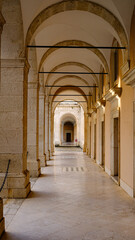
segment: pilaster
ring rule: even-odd
[[[5,184],[0,196],[4,197],[15,198],[25,198],[30,191],[29,173],[27,169],[27,82],[29,67],[29,65],[26,59],[1,59],[1,84],[0,103],[1,101],[0,110],[0,160],[1,158],[0,165],[1,172],[0,175],[0,183],[2,182],[6,171],[8,159],[12,159],[9,167],[9,173]]]
[[[46,163],[45,150],[45,136],[44,132],[45,124],[44,118],[45,112],[45,100],[44,91],[43,93],[39,93],[39,155],[40,163],[41,167],[45,167]]]
[[[84,113],[84,143],[83,152],[86,152],[87,148],[87,119],[88,121],[87,117],[87,113]]]
[[[5,230],[5,219],[3,217],[3,201],[0,197],[0,237],[1,237]],[[4,23],[5,25],[5,20],[2,15],[0,11],[0,59],[1,57],[1,36],[3,28]],[[0,93],[1,91],[1,71],[0,73]],[[0,70],[1,68],[1,61],[0,63]]]
[[[50,160],[49,159],[49,154],[50,156],[49,151],[49,104],[47,100],[45,103],[45,147],[46,161]]]
[[[54,139],[54,113],[52,113],[51,120],[51,154],[53,154],[54,150],[54,141],[53,143]]]
[[[52,137],[51,139],[52,134],[52,130],[51,132],[52,128],[52,117],[51,110],[51,106],[49,103],[49,159],[51,156],[51,143]]]
[[[38,86],[38,82],[28,82],[28,130],[27,137],[28,135],[27,153],[27,164],[29,172],[31,177],[38,177],[40,174],[41,173],[40,168],[40,161],[38,158],[38,153],[37,148],[38,144],[37,140],[38,128],[37,126],[38,122]]]
[[[132,147],[133,151],[133,168],[132,166],[133,172],[133,190],[131,187],[129,190],[129,186],[125,184],[122,184],[122,179],[121,181],[121,185],[125,191],[129,193],[130,196],[135,197],[135,68],[134,68],[131,70],[122,77],[122,81],[127,85],[131,86],[134,90],[133,103],[133,130],[133,149]]]

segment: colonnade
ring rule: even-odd
[[[4,230],[3,205],[2,198],[26,198],[31,190],[30,181],[30,177],[36,177],[40,176],[41,168],[46,166],[54,151],[54,111],[56,106],[53,102],[54,98],[50,97],[49,93],[55,96],[63,92],[72,97],[68,99],[78,101],[78,96],[80,102],[86,102],[82,104],[84,111],[83,121],[84,140],[83,151],[105,171],[119,185],[132,197],[135,197],[135,26],[135,9],[134,9],[128,33],[126,28],[128,25],[123,19],[123,25],[116,15],[112,12],[94,2],[75,0],[77,1],[63,1],[45,8],[29,23],[26,36],[24,34],[21,1],[15,1],[7,0],[3,2],[3,11],[4,19],[0,11],[0,44],[2,39],[0,92],[0,187],[2,184],[9,159],[11,160],[7,178],[3,189],[0,193],[0,237]],[[98,49],[84,49],[85,54],[82,52],[72,59],[70,54],[61,49],[62,55],[56,53],[60,52],[50,48],[50,49],[42,54],[34,49],[27,49],[27,44],[36,45],[34,40],[38,34],[39,26],[51,16],[56,17],[60,14],[72,12],[73,10],[81,12],[83,17],[85,13],[90,14],[89,23],[93,15],[99,19],[101,17],[106,25],[101,24],[104,32],[108,26],[108,44],[112,41],[112,47],[121,45],[127,48],[114,52],[114,48],[108,55],[102,52]],[[91,74],[92,78],[92,86],[93,90],[89,93],[89,79],[83,79],[79,77],[70,76],[62,76],[64,78],[54,79],[49,76],[45,78],[38,71],[44,71],[45,60],[47,62],[46,69],[59,69],[58,65],[69,71],[71,66]],[[82,27],[75,36],[80,40],[69,40],[74,32],[74,25],[71,34],[64,36],[60,30],[61,39],[51,39],[50,41],[53,46],[70,46],[74,47],[79,46],[83,47],[87,45],[92,48],[89,31],[86,35],[86,41],[81,37],[82,30],[87,24],[83,23]],[[48,91],[44,85],[49,83],[54,84],[59,81],[64,86]],[[108,75],[102,78],[94,76],[94,69],[101,69],[102,75],[105,71]],[[94,59],[92,67],[94,66],[92,71],[90,59]],[[68,98],[56,98],[57,99],[65,100]],[[83,84],[87,90],[80,87]],[[94,88],[95,82],[98,89]],[[118,12],[117,7],[114,12]],[[78,14],[76,20],[80,18]],[[51,57],[51,53],[56,55]],[[56,61],[58,55],[58,61]]]

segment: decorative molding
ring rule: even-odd
[[[120,180],[120,185],[124,191],[125,191],[130,195],[128,196],[134,197],[134,193],[133,189],[129,186],[121,179]]]
[[[122,93],[122,88],[121,87],[117,87],[117,85],[115,86],[108,91],[108,92],[104,97],[107,101],[111,102],[116,98],[114,97],[118,97],[116,96],[120,97]]]
[[[23,58],[19,58],[21,59],[1,59],[1,68],[20,68],[27,67],[29,70],[30,66],[28,62],[27,59]]]
[[[95,104],[96,109],[97,109],[103,106],[104,108],[106,104],[106,100],[102,98],[98,100]]]
[[[130,87],[135,87],[135,68],[134,68],[128,72],[124,77],[123,75],[122,81],[126,84],[132,86]]]
[[[38,82],[28,82],[28,89],[37,89],[38,87]]]

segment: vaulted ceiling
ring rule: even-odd
[[[135,2],[135,0],[95,0],[91,1],[73,0],[60,1],[56,0],[21,0],[24,34],[24,40],[26,44],[43,45],[56,46],[54,45],[75,46],[81,45],[100,46],[112,46],[113,39],[116,38],[120,45],[120,46],[127,45],[128,46],[130,31],[131,18]],[[102,67],[105,71],[109,73],[110,57],[111,50],[101,49],[92,50],[90,49],[60,49],[36,48],[38,71],[55,71],[68,72],[72,71],[77,72],[100,72]],[[81,75],[44,74],[44,85],[72,85],[76,86],[81,85],[91,85],[98,84],[98,75]],[[46,89],[46,94],[53,94],[61,92],[65,94],[73,92],[79,93],[78,88],[70,91],[65,89],[59,91],[59,87],[57,88],[52,88]],[[92,92],[92,88],[79,88],[87,95]],[[83,95],[79,100],[84,99]],[[65,99],[65,97],[61,98],[56,97],[59,99]],[[55,99],[50,96],[50,100]]]

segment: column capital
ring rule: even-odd
[[[37,89],[38,87],[38,82],[28,82],[28,88],[31,89]]]
[[[21,58],[17,59],[1,59],[1,68],[27,68],[25,69],[29,70],[30,66],[26,58]]]
[[[135,87],[135,68],[134,68],[127,73],[127,74],[122,77],[122,81],[126,83],[125,84],[132,86],[130,87]]]

